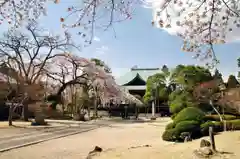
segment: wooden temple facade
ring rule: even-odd
[[[116,80],[117,84],[120,85],[129,91],[130,94],[134,95],[138,95],[142,97],[144,96],[146,88],[146,84],[148,77],[161,72],[161,69],[159,68],[138,68],[134,67],[136,68],[131,68],[129,72],[127,72],[127,73]]]
[[[129,72],[122,76],[117,79],[116,80],[117,84],[120,85],[129,91],[129,93],[135,96],[140,96],[142,100],[144,95],[145,95],[147,79],[151,76],[157,73],[161,73],[161,68],[140,68],[134,67],[136,68],[131,68]],[[158,113],[169,116],[169,107],[165,102],[157,100],[155,104],[156,104],[156,113]],[[140,112],[144,111],[148,113],[151,113],[151,102],[149,103],[145,103],[147,107],[145,107],[143,108],[147,110],[143,110]]]

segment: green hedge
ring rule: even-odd
[[[173,142],[179,141],[183,141],[183,139],[181,137],[181,133],[188,132],[192,135],[191,136],[193,139],[198,138],[202,136],[208,136],[209,134],[209,127],[212,126],[214,130],[214,132],[222,132],[224,128],[224,126],[222,122],[216,121],[209,121],[204,123],[199,126],[199,122],[197,121],[183,121],[179,123],[173,128],[170,127],[172,127],[176,124],[172,123],[169,123],[168,126],[169,129],[166,129],[162,136],[162,139],[166,141],[175,141]],[[227,130],[240,130],[240,119],[235,119],[237,120],[232,120],[226,121],[226,126]]]
[[[240,119],[235,119],[237,120],[232,120],[226,121],[226,124],[227,130],[240,130]]]
[[[207,122],[206,122],[202,124],[201,124],[200,128],[201,126],[201,132],[203,136],[205,136],[209,135],[209,127],[212,126],[214,130],[214,132],[222,132],[224,129],[224,124],[222,122],[216,121],[209,121]],[[240,119],[235,119],[237,120],[230,120],[226,121],[226,126],[227,130],[240,130]]]
[[[201,136],[200,131],[200,125],[198,121],[181,121],[183,122],[179,122],[176,126],[175,129],[178,129],[176,130],[180,133],[179,135],[184,132],[190,132],[192,138],[197,138]]]
[[[178,141],[180,136],[179,137],[179,132],[175,129],[171,129],[164,131],[164,132],[162,136],[162,139],[166,141],[174,141],[172,142]]]
[[[177,123],[175,127],[176,128],[170,128],[173,127],[175,125],[174,123],[170,123],[168,126],[169,129],[166,129],[162,136],[162,139],[166,141],[181,141],[185,140],[181,138],[181,134],[187,132],[189,132],[190,133],[192,138],[197,138],[201,136],[200,126],[198,121],[184,121]]]
[[[220,121],[220,119],[219,115],[206,115],[204,118],[205,121]],[[222,118],[225,120],[233,120],[237,119],[237,117],[233,115],[222,115]]]
[[[178,113],[183,109],[187,107],[185,103],[183,103],[183,101],[177,98],[178,99],[173,100],[170,105],[170,112],[173,114],[177,114]]]
[[[172,123],[167,124],[165,128],[165,130],[167,130],[175,128],[176,124],[174,122],[170,122]]]
[[[173,121],[174,119],[175,118],[177,114],[173,114],[172,113],[171,118]]]
[[[205,116],[204,112],[197,108],[193,107],[189,107],[187,108],[186,108],[179,112],[174,119],[174,122],[177,123],[184,121],[198,121],[199,123],[203,122],[203,120]]]

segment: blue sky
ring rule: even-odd
[[[105,61],[113,70],[113,75],[118,76],[122,75],[133,66],[136,65],[139,67],[161,67],[165,64],[171,68],[179,64],[200,64],[198,61],[192,58],[193,53],[186,53],[181,51],[182,40],[175,36],[171,35],[164,31],[154,27],[151,25],[152,15],[152,10],[138,7],[134,13],[132,20],[129,20],[113,25],[116,33],[116,38],[114,32],[111,30],[103,32],[98,32],[96,35],[96,39],[91,46],[83,49],[82,52],[78,52],[79,56],[88,57],[96,57]],[[240,46],[237,42],[216,47],[216,53],[221,62],[218,68],[225,78],[230,74],[237,74],[238,69],[236,60],[239,56]],[[61,25],[59,19],[66,12],[66,8],[71,4],[71,1],[64,0],[62,4],[50,4],[48,7],[48,17],[40,17],[40,23],[45,27],[56,33],[62,32]],[[73,39],[77,42],[81,41],[80,37],[76,37]]]

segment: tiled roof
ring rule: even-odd
[[[132,69],[124,75],[116,79],[117,84],[119,85],[123,85],[127,83],[128,83],[137,76],[138,73],[140,77],[146,82],[149,76],[151,76],[157,73],[161,72],[161,69],[157,68],[134,68],[136,69]]]
[[[128,90],[145,90],[146,88],[146,86],[124,86],[124,88],[126,88]]]

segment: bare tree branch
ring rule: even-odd
[[[43,75],[44,69],[53,58],[57,56],[62,56],[62,52],[67,52],[69,48],[76,47],[73,43],[69,43],[68,39],[64,38],[60,38],[59,36],[45,35],[39,32],[39,28],[35,25],[29,25],[26,30],[28,33],[24,34],[17,32],[10,32],[5,33],[4,39],[0,39],[0,49],[1,61],[8,59],[12,59],[12,67],[16,70],[21,73],[21,75],[25,78],[25,82],[30,84],[35,82]],[[18,67],[14,67],[15,64]],[[58,51],[60,53],[55,53]]]

